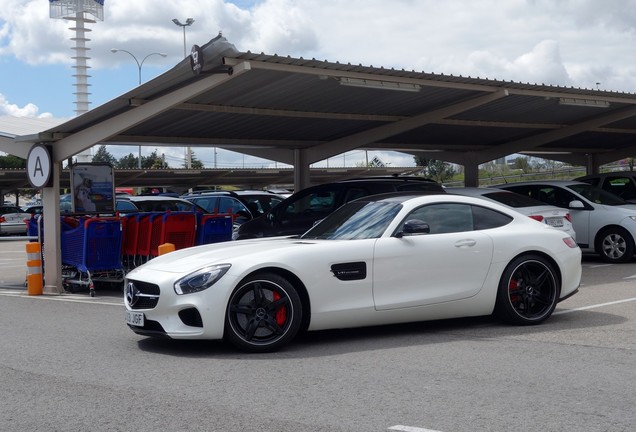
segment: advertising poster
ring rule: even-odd
[[[102,163],[77,163],[71,167],[72,209],[73,213],[83,213],[87,214],[106,213],[114,213],[115,209],[114,176],[113,168],[110,164]]]

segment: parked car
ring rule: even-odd
[[[566,233],[576,239],[576,234],[573,228],[570,215],[568,210],[544,203],[527,196],[496,188],[468,187],[463,188],[446,188],[447,193],[478,197],[502,204],[527,216],[537,221],[553,227]]]
[[[195,211],[203,213],[209,213],[204,209],[196,204],[181,198],[165,196],[148,195],[150,196],[122,196],[116,197],[116,211],[122,214],[141,212],[153,212],[176,211]]]
[[[236,215],[234,221],[237,226],[262,215],[279,203],[283,201],[284,197],[267,191],[257,190],[239,190],[235,191],[228,191],[194,192],[181,197],[195,203],[204,208],[211,213],[231,213]]]
[[[576,235],[576,239],[583,252],[597,253],[605,262],[621,263],[631,261],[635,253],[636,225],[636,205],[627,202],[618,196],[586,183],[574,181],[533,181],[535,182],[512,183],[501,185],[495,187],[515,192],[561,208],[569,210]]]
[[[26,235],[27,231],[27,225],[26,221],[32,216],[28,213],[24,212],[20,207],[4,205],[0,207],[0,235]]]
[[[21,207],[21,210],[32,215],[37,215],[42,214],[43,210],[43,205],[26,205],[28,206]]]
[[[550,317],[558,302],[574,294],[578,288],[581,276],[581,251],[569,235],[534,221],[507,207],[483,199],[455,195],[394,193],[361,198],[342,206],[299,238],[257,239],[208,245],[176,251],[156,258],[126,274],[125,293],[126,321],[132,331],[141,335],[179,339],[224,339],[239,349],[250,352],[274,351],[291,342],[299,331],[355,327],[493,314],[505,322],[521,325],[539,324]]]
[[[309,187],[291,195],[266,213],[250,221],[243,223],[234,233],[233,238],[237,240],[254,238],[301,234],[342,205],[354,199],[376,194],[403,191],[412,191],[444,193],[444,188],[439,184],[429,179],[418,177],[372,177],[346,180]]]
[[[588,183],[619,196],[629,202],[636,203],[636,173],[632,171],[625,171],[621,172],[612,172],[588,175],[576,178],[575,181],[580,181]]]

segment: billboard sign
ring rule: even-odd
[[[77,163],[72,165],[71,170],[72,206],[73,213],[95,214],[102,213],[115,213],[114,171],[112,165],[105,163]]]

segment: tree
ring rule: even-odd
[[[130,154],[126,156],[119,159],[116,163],[116,168],[123,169],[127,169],[138,168],[138,158],[133,155],[133,153],[130,153]]]
[[[204,166],[203,162],[197,159],[194,152],[190,149],[190,158],[191,164],[190,164],[192,169],[202,169],[205,167]],[[183,164],[184,169],[185,168],[189,168],[186,160]]]
[[[432,159],[428,159],[422,156],[414,156],[414,161],[417,167],[418,166],[424,167],[427,175],[438,182],[441,183],[453,177],[456,173],[455,168],[450,164],[446,162],[439,160]]]
[[[26,160],[12,155],[6,155],[4,156],[0,156],[0,168],[26,168]]]
[[[146,157],[142,157],[141,162],[142,168],[149,169],[160,169],[165,168],[165,164],[163,158],[158,156],[156,150]]]
[[[532,168],[528,157],[517,157],[515,160],[515,168],[520,169],[521,169],[523,173],[527,174],[531,172]]]
[[[105,145],[101,145],[98,149],[92,160],[94,162],[102,162],[107,163],[113,166],[117,165],[117,159],[110,153],[108,151]]]

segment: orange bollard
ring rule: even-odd
[[[28,295],[42,295],[43,291],[42,263],[41,258],[41,245],[36,242],[30,242],[26,244],[27,259],[28,257],[27,266],[28,271],[27,282],[27,289]]]
[[[164,243],[166,244],[159,245],[158,248],[158,255],[163,255],[163,254],[175,251],[175,245],[171,243]]]

